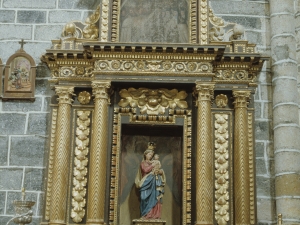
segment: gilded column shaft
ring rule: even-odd
[[[89,174],[88,189],[87,220],[87,224],[104,224],[105,200],[106,176],[106,159],[107,155],[108,135],[107,126],[108,128],[108,112],[109,96],[107,92],[108,88],[110,88],[110,81],[96,81],[92,83],[95,104],[95,108],[93,118],[91,141],[90,161]]]
[[[53,174],[52,178],[53,182],[51,192],[50,215],[50,220],[49,225],[65,224],[67,198],[68,180],[68,173],[70,146],[70,141],[69,141],[71,132],[70,125],[71,121],[70,116],[71,112],[72,96],[74,91],[74,87],[56,87],[56,93],[59,97],[57,121],[56,135],[55,142],[55,148],[53,164]]]
[[[250,199],[249,164],[249,159],[248,132],[248,119],[247,108],[248,100],[250,96],[250,91],[233,91],[233,95],[235,99],[234,104],[235,109],[235,113],[234,146],[234,182],[235,216],[235,225],[244,224],[242,225],[250,224]]]
[[[212,133],[213,133],[211,120],[211,102],[213,95],[214,84],[205,84],[196,82],[196,88],[198,96],[197,104],[198,108],[197,125],[197,141],[196,164],[196,225],[200,224],[204,224],[208,225],[213,224],[213,191],[214,187],[213,178],[213,158]]]

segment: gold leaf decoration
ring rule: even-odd
[[[91,99],[91,94],[89,92],[83,91],[84,92],[80,92],[78,96],[78,100],[80,103],[86,105],[84,104],[89,104],[89,103]]]
[[[72,200],[72,207],[71,216],[72,220],[76,223],[80,223],[85,215],[86,198],[87,170],[88,159],[87,157],[89,149],[89,139],[90,127],[89,129],[90,123],[90,111],[78,111],[77,114],[78,118],[77,119],[76,138],[75,142],[76,144],[75,150],[74,167],[73,173],[74,179],[73,177]]]
[[[228,149],[228,139],[229,135],[228,130],[228,114],[215,114],[215,178],[216,176],[215,185],[215,196],[216,200],[215,207],[216,211],[215,214],[215,218],[219,225],[227,225],[229,220],[229,194],[228,190],[229,186],[229,182],[228,181],[229,177],[228,166],[229,168],[228,160],[229,156]]]
[[[127,89],[122,89],[119,93],[121,99],[118,104],[121,107],[128,107],[129,104],[131,108],[139,107],[141,114],[156,115],[165,113],[165,109],[168,108],[174,109],[177,107],[181,109],[185,109],[189,107],[185,100],[188,94],[184,91],[179,91],[179,93],[177,89],[168,90],[163,88],[159,89],[154,89],[140,88],[138,89],[132,88]]]

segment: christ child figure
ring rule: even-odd
[[[153,159],[151,161],[152,166],[154,166],[152,170],[156,178],[156,189],[158,193],[158,195],[157,199],[161,201],[162,203],[162,199],[164,192],[164,187],[165,183],[162,178],[161,174],[163,174],[163,170],[161,168],[161,164],[159,160],[159,155],[157,154],[156,153],[153,157]]]
[[[159,155],[157,154],[156,153],[153,157],[152,161],[151,162],[152,165],[154,166],[153,171],[156,176],[156,179],[158,179],[157,174],[158,176],[159,171],[161,168],[161,164],[159,160]]]

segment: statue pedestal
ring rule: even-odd
[[[164,220],[159,219],[145,220],[139,219],[135,219],[132,221],[133,225],[166,225],[166,221]]]

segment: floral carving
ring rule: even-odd
[[[76,141],[76,145],[75,152],[73,177],[72,200],[72,206],[71,217],[75,223],[80,223],[85,215],[86,196],[87,172],[88,157],[87,157],[89,149],[90,117],[90,111],[78,111],[77,114],[78,118],[77,118]]]
[[[224,108],[226,107],[228,103],[228,99],[226,95],[222,94],[218,95],[217,94],[215,101],[218,108]]]
[[[84,105],[89,103],[91,99],[91,94],[89,92],[83,91],[84,92],[80,92],[78,96],[78,100],[81,104],[85,104]]]
[[[215,196],[216,200],[215,205],[216,212],[215,213],[215,217],[219,225],[226,225],[229,220],[229,194],[228,190],[229,186],[229,181],[228,183],[229,175],[228,169],[229,167],[228,160],[229,156],[228,147],[228,136],[229,138],[228,129],[228,115],[224,114],[216,114],[215,117],[215,176],[216,177],[215,184]]]
[[[129,106],[133,108],[139,107],[141,114],[156,115],[165,113],[165,109],[168,108],[174,109],[177,107],[184,109],[188,107],[186,100],[187,94],[185,91],[179,91],[176,89],[169,90],[167,89],[155,89],[139,88],[140,89],[131,88],[127,89],[122,89],[119,93],[122,98],[118,104],[121,107],[127,107]]]

